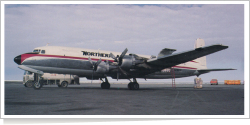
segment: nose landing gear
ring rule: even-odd
[[[40,74],[36,74],[35,72],[34,76],[34,80],[35,82],[33,84],[33,88],[37,90],[42,88],[43,85],[41,81],[40,82],[41,78],[41,75]]]
[[[35,81],[33,85],[34,89],[41,89],[43,85],[41,82],[37,81],[36,82]]]

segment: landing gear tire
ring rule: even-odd
[[[132,90],[132,84],[131,86],[132,82],[131,81],[128,85],[128,89],[131,90]]]
[[[33,84],[32,82],[28,82],[23,85],[26,87],[30,88],[34,85]]]
[[[33,88],[37,90],[42,88],[43,84],[39,82],[34,82],[33,87]]]
[[[128,89],[133,90],[138,90],[139,88],[139,84],[135,82],[130,82],[128,85]]]
[[[106,82],[104,82],[101,84],[101,88],[104,89],[109,89],[110,88],[110,84]]]
[[[63,81],[60,86],[64,88],[66,88],[68,86],[68,82],[67,81]]]

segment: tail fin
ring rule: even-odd
[[[207,69],[206,60],[206,56],[204,56],[199,58],[198,58],[193,61],[195,61],[199,63],[199,64],[202,68],[203,69]],[[196,39],[194,47],[195,49],[198,48],[206,46],[205,45],[205,41],[203,39],[197,38],[199,39]]]

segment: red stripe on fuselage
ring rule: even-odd
[[[193,61],[188,61],[191,62],[197,63],[199,62]]]
[[[178,68],[189,69],[196,70],[197,68],[188,67],[178,66],[173,66],[174,68]]]
[[[39,54],[22,54],[21,57],[21,64],[25,59],[36,56],[41,57],[52,57],[56,58],[71,59],[75,59],[84,60],[88,60],[88,58],[84,57],[77,57],[67,56],[53,55]],[[196,70],[197,68],[188,67],[178,66],[172,66],[175,68],[189,69]],[[94,61],[98,61],[99,59],[94,58],[90,58]],[[107,60],[113,62],[115,61],[113,60]],[[102,59],[102,61],[105,61],[105,59]]]
[[[56,58],[71,59],[75,59],[84,60],[88,60],[88,58],[84,57],[77,57],[67,56],[53,55],[39,54],[22,54],[21,57],[21,64],[25,59],[36,56],[43,57],[52,57]],[[91,57],[92,61],[97,61],[100,59],[92,58]],[[107,59],[102,59],[102,61],[105,61]],[[113,62],[115,61],[113,60],[107,60]]]

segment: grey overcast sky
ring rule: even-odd
[[[204,39],[206,45],[210,45],[220,43],[230,47],[227,49],[207,56],[207,68],[235,68],[235,71],[227,71],[213,72],[199,76],[205,81],[209,81],[213,78],[217,78],[220,82],[227,79],[234,80],[244,80],[244,4],[198,4],[191,5],[172,4],[142,5],[121,4],[119,5],[86,5],[82,4],[74,5],[64,5],[32,4],[20,5],[10,4],[5,6],[5,55],[4,59],[5,75],[5,80],[22,80],[23,70],[19,69],[17,64],[14,63],[13,58],[23,53],[30,52],[36,47],[45,46],[48,42],[50,46],[63,46],[94,49],[98,49],[122,52],[127,47],[130,53],[150,55],[157,55],[162,48],[170,48],[175,49],[179,52],[193,49],[195,41],[198,37]],[[196,76],[176,79],[176,81],[193,81]],[[170,79],[164,81],[172,81]]]

